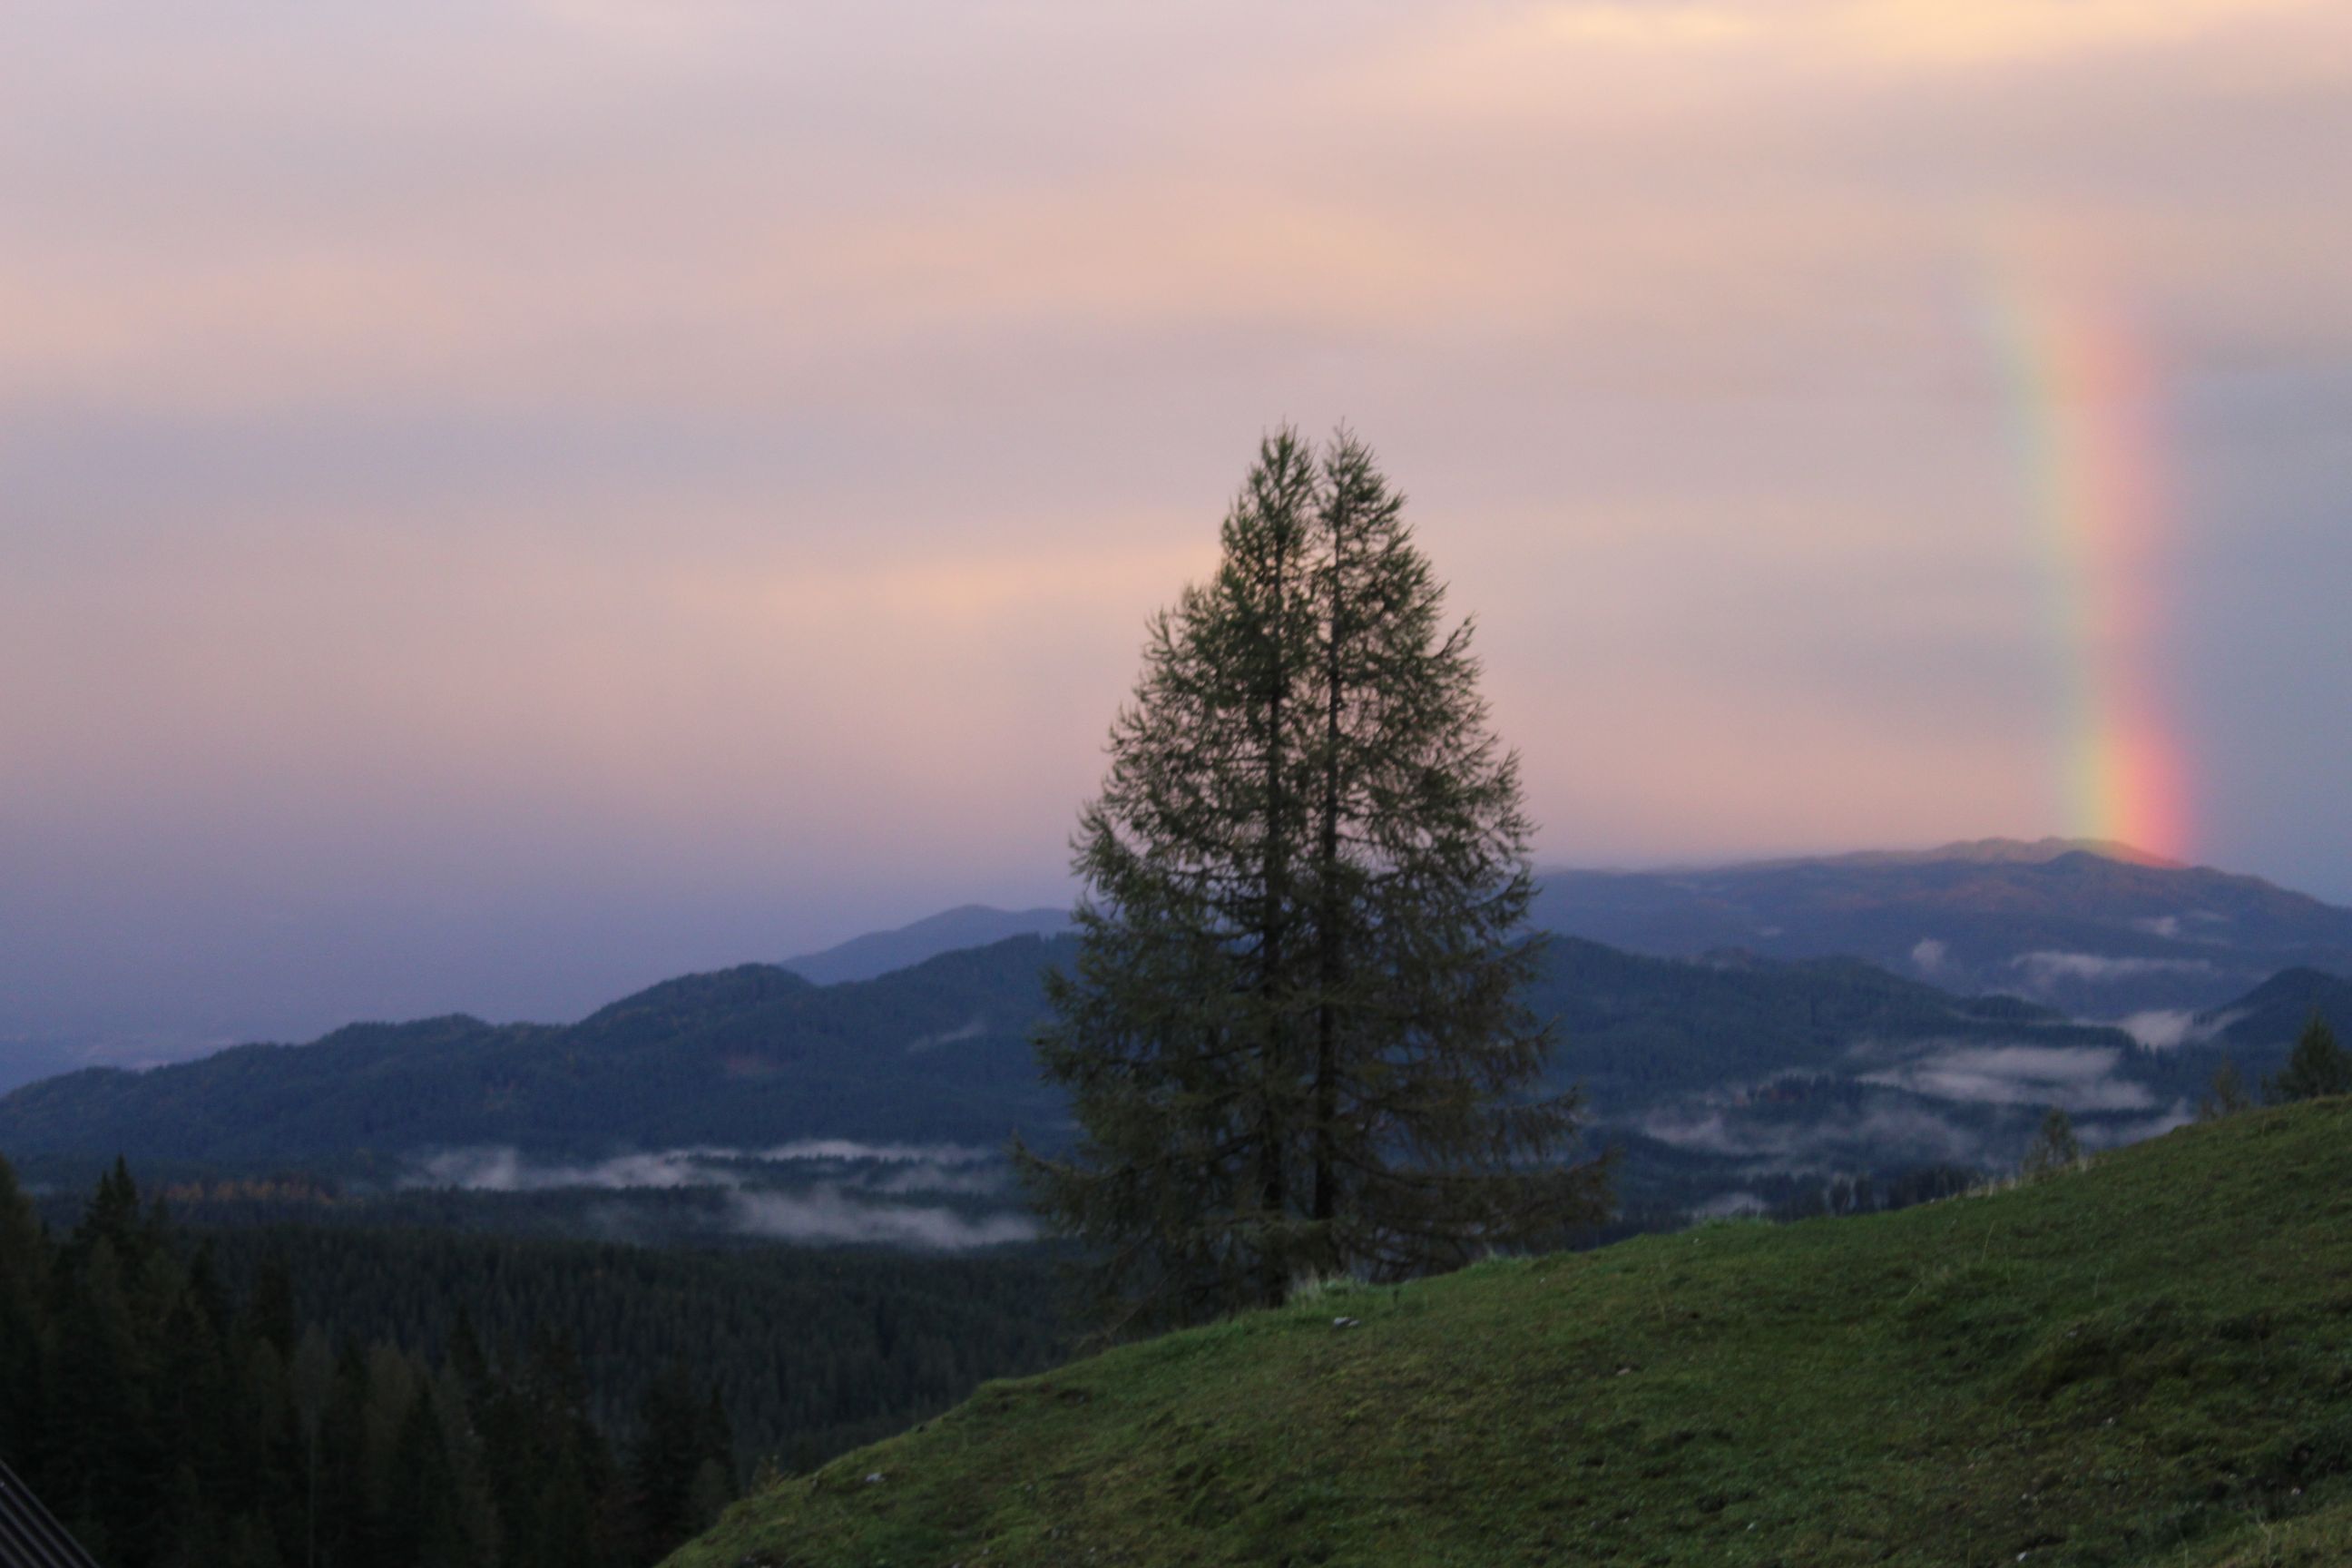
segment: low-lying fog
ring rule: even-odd
[[[403,1186],[499,1193],[596,1191],[616,1194],[698,1188],[717,1197],[723,1228],[736,1235],[803,1243],[857,1243],[959,1250],[1033,1240],[1039,1231],[1013,1194],[1010,1170],[1000,1150],[950,1144],[868,1144],[839,1140],[814,1140],[761,1149],[701,1146],[625,1153],[593,1162],[539,1159],[507,1145],[446,1149],[416,1153]],[[615,1233],[632,1229],[625,1210],[609,1215]]]

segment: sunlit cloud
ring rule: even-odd
[[[2069,0],[2060,5],[2040,0],[1857,0],[1831,7],[1830,32],[1891,58],[1957,65],[1980,65],[2078,54],[2189,45],[2271,18],[2311,14],[2320,8],[2311,0]]]
[[[1769,19],[1758,7],[1709,4],[1606,3],[1558,5],[1539,9],[1536,19],[1541,33],[1570,44],[1611,46],[1649,49],[1711,48],[1754,40],[1769,26]]]
[[[1706,50],[1738,47],[1836,53],[1846,66],[1856,59],[1954,66],[1977,66],[2185,45],[2265,20],[2315,11],[2315,0],[1801,0],[1778,5],[1711,3],[1707,0],[1572,0],[1529,9],[1527,26],[1535,34],[1571,47],[1643,50]]]

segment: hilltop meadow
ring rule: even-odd
[[[1865,1218],[1714,1224],[1578,1254],[1504,1259],[1395,1289],[1332,1284],[1274,1310],[1121,1347],[1039,1377],[991,1384],[950,1414],[745,1500],[671,1568],[826,1568],[992,1563],[1067,1565],[1705,1563],[1813,1568],[1867,1563],[2214,1568],[2343,1563],[2352,1549],[2352,1099],[2244,1113],[2106,1154],[2047,1180]]]

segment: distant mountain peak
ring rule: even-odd
[[[2251,876],[2178,864],[2127,845],[2093,839],[1990,837],[1916,850],[1879,851],[1643,872],[1552,870],[1540,875],[1531,923],[1640,952],[1689,957],[1741,946],[1779,960],[1850,955],[1960,992],[2013,992],[2087,1018],[2115,1018],[2154,1010],[2191,1013],[2225,1005],[2284,968],[2352,973],[2352,913]]]
[[[876,978],[946,952],[985,946],[1018,936],[1054,937],[1068,928],[1071,921],[1066,908],[1046,908],[1010,910],[977,904],[961,905],[894,930],[864,934],[824,951],[786,960],[782,966],[821,984]]]
[[[2034,841],[1999,837],[1956,841],[1929,849],[1912,851],[1864,851],[1819,858],[1825,864],[1851,866],[1952,863],[2033,866],[2049,864],[2079,854],[2124,864],[2164,869],[2186,869],[2185,864],[2116,841],[2048,837]]]
[[[1757,859],[1677,863],[1632,870],[1557,866],[1550,868],[1554,874],[1631,877],[1712,877],[1778,872],[1811,868],[1860,870],[1958,865],[2038,868],[2078,856],[2145,869],[2191,870],[2189,865],[2118,841],[2051,837],[2032,840],[1994,837],[1972,840],[1957,840],[1928,848],[1858,850],[1769,857]]]

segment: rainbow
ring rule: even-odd
[[[1996,314],[2011,385],[2011,416],[2040,548],[2053,638],[2063,667],[2063,779],[2070,836],[2117,842],[2179,861],[2189,858],[2192,837],[2184,757],[2162,673],[2161,643],[2168,605],[2169,500],[2158,425],[2158,388],[2153,368],[2138,340],[2116,317],[2080,302],[2012,289]]]

